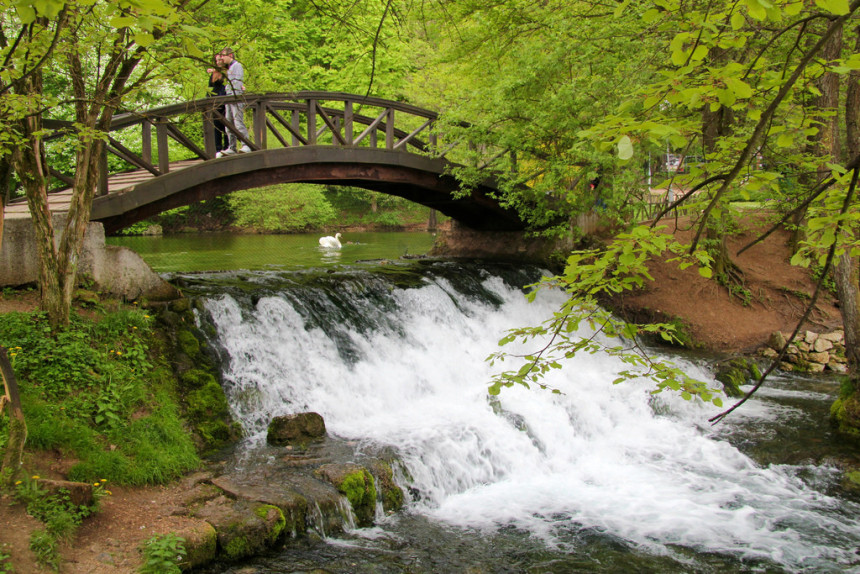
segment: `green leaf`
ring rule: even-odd
[[[23,24],[29,24],[36,20],[36,11],[33,6],[29,3],[25,1],[21,1],[16,4],[15,7],[19,18]]]
[[[815,3],[820,7],[836,15],[845,15],[850,12],[850,8],[848,0],[816,0]]]
[[[731,23],[733,30],[739,30],[744,27],[746,21],[743,15],[740,11],[735,11],[732,15],[731,19]]]
[[[634,152],[632,142],[628,136],[622,136],[617,145],[617,151],[619,159],[626,161],[632,158]]]
[[[700,275],[701,276],[705,278],[709,279],[711,278],[713,273],[710,267],[699,267],[698,271]]]

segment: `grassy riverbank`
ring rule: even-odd
[[[88,303],[79,300],[69,328],[52,339],[45,315],[35,310],[0,313],[0,344],[9,349],[21,397],[28,433],[22,468],[14,491],[0,493],[4,499],[2,520],[5,533],[0,539],[0,572],[31,572],[34,561],[44,568],[58,566],[63,548],[75,540],[75,531],[86,516],[98,511],[98,503],[79,506],[60,495],[51,495],[49,480],[67,480],[96,485],[96,493],[106,495],[117,488],[164,485],[202,466],[200,454],[223,438],[233,438],[228,431],[220,432],[195,424],[195,411],[219,411],[211,405],[223,406],[216,419],[226,413],[226,401],[209,396],[213,387],[221,388],[211,374],[199,368],[176,372],[177,362],[173,346],[193,348],[197,342],[189,333],[181,313],[164,309],[160,323],[153,311],[117,301],[100,302],[94,293],[81,293]],[[2,295],[5,305],[24,309],[35,304],[35,292],[6,290]],[[0,416],[0,453],[6,448],[9,418]],[[30,533],[23,548],[9,540],[13,531]],[[43,524],[31,524],[32,516]],[[164,322],[165,313],[173,317]]]

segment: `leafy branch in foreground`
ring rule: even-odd
[[[501,347],[516,341],[526,344],[534,340],[547,340],[536,352],[520,355],[499,351],[486,358],[492,364],[511,358],[523,359],[523,364],[517,371],[506,371],[496,375],[489,388],[490,395],[498,395],[502,388],[519,384],[529,388],[533,384],[543,389],[551,389],[543,380],[548,372],[561,368],[561,360],[570,359],[583,352],[592,354],[602,352],[618,358],[632,368],[618,373],[614,383],[645,377],[655,381],[654,395],[667,389],[679,392],[684,399],[698,398],[722,407],[722,391],[690,377],[670,362],[657,360],[648,354],[638,341],[643,334],[657,335],[667,342],[680,343],[673,324],[666,323],[644,324],[626,322],[600,306],[600,300],[644,286],[646,280],[652,280],[647,264],[649,260],[669,255],[668,261],[678,263],[681,270],[697,264],[701,275],[711,277],[710,256],[700,249],[687,256],[688,247],[676,242],[672,236],[663,232],[665,226],[653,229],[641,225],[617,237],[606,249],[574,251],[569,257],[563,275],[546,278],[534,285],[527,296],[532,302],[541,288],[562,288],[569,294],[568,299],[552,317],[539,326],[513,329],[499,342]]]

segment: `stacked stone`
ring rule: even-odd
[[[789,346],[784,359],[780,364],[781,370],[819,373],[826,370],[839,373],[847,373],[844,342],[844,334],[842,329],[828,333],[816,333],[810,330],[803,333],[798,333]],[[771,334],[767,346],[759,350],[759,354],[766,358],[776,358],[779,352],[785,345],[789,334],[776,331]]]

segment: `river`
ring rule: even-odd
[[[205,299],[200,319],[224,359],[223,383],[232,408],[248,434],[236,457],[265,465],[265,425],[271,416],[313,410],[323,415],[329,433],[367,451],[389,449],[397,453],[408,471],[401,478],[410,495],[404,512],[378,517],[376,526],[288,545],[283,551],[240,564],[215,566],[206,572],[245,573],[320,571],[339,573],[524,572],[860,572],[860,503],[840,487],[840,473],[833,462],[848,450],[830,433],[826,414],[839,388],[836,378],[781,375],[729,420],[715,427],[706,421],[717,409],[668,394],[652,397],[647,380],[610,384],[625,364],[604,355],[580,355],[549,375],[546,382],[562,394],[512,387],[493,400],[486,393],[488,381],[499,368],[484,361],[508,328],[538,324],[556,310],[565,295],[547,291],[528,304],[520,287],[538,278],[539,269],[498,264],[397,259],[426,252],[433,240],[428,234],[355,234],[342,237],[346,243],[337,255],[317,248],[315,236],[255,236],[110,239],[134,248],[160,272],[181,282],[186,292]],[[677,355],[669,357],[697,378],[708,378],[708,357]]]

